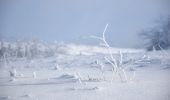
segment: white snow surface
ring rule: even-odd
[[[170,51],[159,51],[147,52],[143,50],[112,48],[113,56],[116,58],[120,50],[123,54],[123,59],[124,63],[132,62],[124,67],[128,77],[128,81],[122,82],[118,76],[114,78],[113,82],[111,82],[112,71],[111,70],[111,66],[104,58],[105,56],[109,56],[107,49],[99,47],[78,45],[71,44],[66,46],[68,47],[61,50],[67,51],[67,53],[57,53],[53,56],[47,57],[38,57],[30,59],[26,58],[11,58],[5,63],[1,61],[0,72],[0,100],[170,100]],[[10,71],[12,71],[15,70],[16,72],[14,77],[10,77]],[[98,63],[102,63],[104,66],[101,72],[101,68]],[[102,71],[104,74],[103,76]]]

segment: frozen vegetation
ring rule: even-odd
[[[115,48],[109,47],[109,49],[105,47],[101,46],[89,46],[72,44],[58,43],[59,42],[51,43],[47,43],[38,41],[24,42],[19,41],[17,42],[1,42],[0,55],[0,100],[96,100],[162,100],[170,100],[170,82],[169,78],[170,74],[170,51],[167,50],[148,52],[144,50],[132,49],[127,49]]]

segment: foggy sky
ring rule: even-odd
[[[15,38],[21,39],[28,38],[36,38],[48,41],[53,41],[55,40],[60,41],[64,41],[67,43],[92,44],[96,44],[100,41],[89,38],[89,36],[94,35],[101,36],[105,26],[108,22],[109,26],[106,32],[106,37],[109,42],[112,46],[119,47],[135,47],[140,45],[140,41],[137,35],[141,30],[154,26],[154,21],[164,15],[162,11],[162,6],[158,0],[0,0],[0,37],[5,39],[6,38],[10,39]]]

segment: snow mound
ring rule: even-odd
[[[71,88],[71,90],[80,91],[90,91],[99,90],[103,90],[103,88],[101,87],[96,86],[94,87],[77,87]]]
[[[62,79],[78,79],[78,77],[76,75],[72,74],[63,74],[65,75],[61,75],[61,76],[57,78]]]
[[[56,78],[52,78],[58,81],[67,82],[77,82],[79,79],[77,75],[75,74],[64,74]]]

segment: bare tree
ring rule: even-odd
[[[145,45],[148,51],[155,50],[153,49],[157,50],[168,49],[170,48],[170,16],[164,21],[162,21],[160,25],[151,29],[142,31],[140,34],[140,36],[142,36],[145,42]]]

